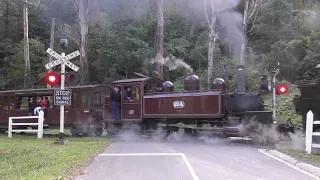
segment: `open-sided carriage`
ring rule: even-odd
[[[105,85],[91,85],[87,86],[67,87],[72,90],[72,102],[71,106],[65,106],[65,128],[71,128],[72,134],[76,134],[80,133],[85,134],[92,132],[97,134],[101,133],[101,119],[102,109],[104,102],[104,97],[110,94],[112,87]],[[33,109],[30,110],[28,106],[30,99],[33,98],[34,104],[38,98],[47,97],[49,102],[49,106],[45,112],[44,128],[58,128],[60,124],[60,106],[55,106],[53,102],[54,88],[45,88],[41,89],[14,90],[8,91],[0,91],[0,128],[2,132],[6,131],[8,128],[8,121],[9,117],[24,116],[29,116]],[[22,122],[33,121],[31,120],[25,120],[16,120],[16,122]],[[29,128],[20,126],[17,129],[25,128]]]

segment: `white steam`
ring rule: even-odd
[[[185,69],[190,72],[193,72],[193,70],[190,65],[189,65],[181,59],[174,57],[176,56],[171,55],[168,57],[163,57],[159,60],[156,58],[151,59],[151,64],[156,64],[154,63],[158,62],[165,66],[169,68],[170,71],[176,70]]]

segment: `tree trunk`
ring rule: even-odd
[[[50,49],[53,49],[54,44],[54,40],[55,26],[55,18],[51,18],[51,30],[50,45]],[[49,62],[52,62],[52,58],[53,58],[50,54],[49,58]],[[48,71],[49,73],[53,71],[53,68],[50,68]],[[47,88],[51,88],[51,85],[47,84]]]
[[[24,70],[25,68],[24,77],[24,88],[31,88],[31,83],[30,66],[29,51],[29,47],[28,30],[28,11],[27,0],[24,0],[23,12],[24,26]]]
[[[157,0],[157,31],[156,36],[157,34],[156,45],[157,43],[156,50],[156,62],[155,67],[156,77],[162,80],[163,80],[163,62],[164,64],[163,55],[163,30],[164,26],[163,13],[163,0]]]
[[[87,51],[88,47],[88,0],[78,0],[78,14],[79,18],[80,36],[80,75],[81,79],[80,83],[81,85],[85,85],[89,84],[89,76],[88,57]]]
[[[244,60],[246,52],[246,47],[247,37],[246,32],[247,34],[247,23],[249,7],[250,0],[245,0],[245,6],[244,13],[243,17],[242,30],[244,34],[244,41],[241,48],[241,56],[240,65],[243,65],[244,67],[245,63]]]
[[[10,14],[9,10],[9,6],[10,4],[9,0],[6,0],[5,3],[5,7],[6,7],[4,15],[5,19],[4,17],[4,38],[9,37],[9,12]]]
[[[208,53],[208,89],[210,89],[210,83],[212,78],[213,64],[213,55],[215,43],[215,38],[211,36],[211,31],[209,35],[210,36],[209,38]]]
[[[211,20],[209,23],[209,37],[208,54],[208,77],[207,81],[208,85],[207,88],[210,89],[210,83],[212,78],[213,64],[214,53],[215,41],[215,31],[216,17],[216,11],[214,1],[211,1]],[[206,6],[205,7],[206,9]]]

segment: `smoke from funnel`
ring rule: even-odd
[[[169,68],[170,71],[180,69],[185,69],[189,72],[193,72],[193,70],[190,65],[189,65],[181,59],[174,57],[176,56],[171,55],[168,57],[161,58],[160,63],[165,66]],[[156,58],[152,59],[151,60],[151,64],[157,63],[156,62]],[[158,60],[157,62],[159,62]]]
[[[232,0],[228,1],[220,0],[212,0],[214,3],[214,9],[216,13],[217,17],[217,26],[216,30],[220,40],[225,43],[231,45],[233,54],[236,61],[237,67],[237,89],[238,93],[245,93],[245,75],[244,68],[245,64],[244,60],[245,46],[244,41],[245,43],[245,36],[242,29],[243,21],[243,15],[236,11],[232,9],[240,4],[240,0]]]

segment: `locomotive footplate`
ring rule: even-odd
[[[189,132],[193,134],[208,134],[212,135],[217,134],[215,135],[220,135],[224,133],[222,127],[217,127],[213,126],[213,127],[209,124],[202,124],[201,126],[194,124],[185,124],[181,123],[173,124],[164,124],[160,123],[157,125],[164,128],[162,129],[174,128],[179,129],[183,129],[187,131],[185,132]]]

